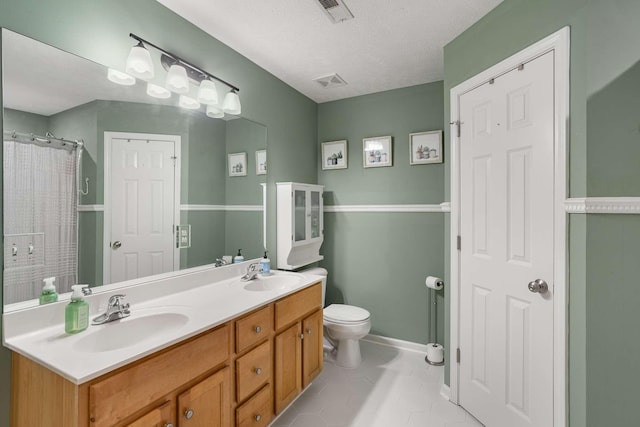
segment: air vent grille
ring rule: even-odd
[[[318,0],[324,9],[328,9],[339,6],[338,2],[335,0]]]
[[[349,20],[354,18],[354,16],[346,5],[343,0],[316,0],[324,12],[329,18],[333,23],[338,23]]]
[[[333,74],[331,75],[325,76],[314,79],[314,81],[318,82],[323,88],[330,88],[343,86],[347,85],[346,81],[337,74]]]

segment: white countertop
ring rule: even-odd
[[[3,314],[4,346],[43,365],[76,384],[81,384],[141,358],[196,335],[317,282],[323,278],[316,275],[275,271],[272,279],[292,275],[299,277],[299,281],[283,289],[264,291],[249,291],[244,288],[247,283],[239,280],[241,267],[230,266],[214,269],[204,269],[144,283],[129,288],[109,286],[94,288],[96,293],[86,298],[90,305],[90,318],[103,312],[109,297],[117,293],[128,294],[125,300],[131,303],[131,317],[102,325],[90,325],[87,330],[75,335],[67,335],[64,331],[64,308],[68,301]],[[117,327],[107,332],[115,331],[117,343],[121,332],[123,342],[127,341],[128,322],[146,316],[152,316],[162,313],[175,313],[184,315],[184,321],[118,349],[95,351],[95,342],[101,329]]]

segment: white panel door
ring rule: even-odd
[[[175,196],[174,192],[175,166],[175,145],[173,141],[142,140],[112,138],[111,143],[111,232],[110,247],[105,249],[111,251],[110,282],[117,282],[173,271],[175,240],[174,228]]]
[[[460,142],[460,225],[462,242],[460,254],[460,405],[489,427],[513,427],[526,426],[549,427],[553,425],[553,303],[554,131],[554,108],[553,51],[525,64],[524,70],[514,70],[463,95],[460,99],[460,119],[462,123]],[[548,283],[548,291],[535,293],[528,288],[528,283],[540,278]]]

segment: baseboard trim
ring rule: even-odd
[[[426,356],[427,348],[427,344],[421,344],[403,340],[381,336],[377,335],[369,334],[362,339],[365,341],[387,346],[415,352],[424,353]]]
[[[440,394],[444,399],[449,400],[450,400],[450,387],[446,384],[443,383],[441,386],[440,390]]]
[[[77,207],[77,211],[80,212],[103,212],[104,210],[104,205],[99,204],[95,204],[93,205],[78,205]]]

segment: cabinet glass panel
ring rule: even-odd
[[[294,207],[294,229],[295,227],[294,236],[296,242],[306,240],[306,223],[305,219],[306,201],[306,195],[304,190],[295,190],[294,193],[295,202]]]
[[[310,192],[311,204],[311,238],[315,238],[320,237],[320,214],[321,216],[320,207],[320,193],[316,191]]]

